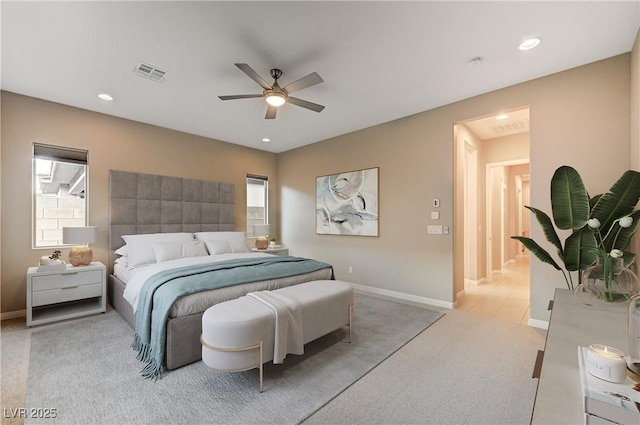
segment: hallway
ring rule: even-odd
[[[510,263],[503,269],[501,274],[495,274],[491,283],[486,282],[476,285],[465,284],[465,292],[457,298],[456,308],[470,313],[522,324],[528,325],[529,315],[529,256],[519,256],[516,261]]]

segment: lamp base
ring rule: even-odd
[[[93,255],[92,251],[89,246],[83,245],[78,245],[70,249],[69,255],[69,263],[75,266],[85,266],[90,264],[93,259]]]
[[[261,249],[266,249],[268,246],[269,242],[267,238],[263,236],[261,236],[257,238],[255,244],[256,248]]]

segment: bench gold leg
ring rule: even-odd
[[[349,331],[349,341],[347,342],[351,343],[352,341],[352,314],[353,310],[355,307],[355,302],[349,306],[349,325],[348,323]]]
[[[264,341],[260,340],[259,347],[259,392],[263,392],[263,342]]]
[[[263,340],[260,340],[258,344],[242,347],[219,347],[211,345],[204,341],[202,333],[200,337],[201,344],[205,347],[210,349],[221,352],[234,352],[247,351],[257,349],[259,350],[259,365],[243,369],[231,370],[225,370],[225,372],[238,372],[253,369],[257,367],[259,370],[259,392],[263,392]]]

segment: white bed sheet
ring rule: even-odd
[[[145,281],[153,275],[159,272],[175,268],[196,265],[211,263],[240,258],[257,258],[271,255],[271,254],[255,252],[249,253],[229,253],[195,257],[191,257],[150,264],[130,269],[123,267],[114,267],[114,273],[120,280],[126,284],[123,297],[132,305],[134,313],[137,309],[138,297],[141,289]]]

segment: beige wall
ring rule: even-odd
[[[2,93],[1,205],[2,209],[2,313],[25,309],[25,268],[35,264],[43,251],[31,249],[31,145],[33,141],[90,149],[90,223],[100,227],[100,241],[94,247],[97,259],[106,262],[108,202],[107,197],[108,169],[115,169],[235,182],[237,230],[244,230],[244,179],[247,172],[270,176],[274,190],[270,204],[281,208],[269,212],[281,226],[279,237],[295,254],[332,262],[338,279],[446,302],[454,301],[453,202],[453,123],[524,106],[530,107],[531,135],[531,205],[549,211],[548,183],[555,169],[564,163],[579,169],[591,193],[604,192],[631,164],[628,153],[631,128],[631,53],[613,58],[476,97],[402,119],[341,136],[278,155],[263,152],[8,93]],[[380,236],[376,238],[315,235],[315,176],[371,167],[380,168]],[[547,265],[531,261],[531,317],[535,320],[548,320],[546,306],[556,287],[565,286],[560,274]],[[453,227],[450,235],[426,235],[429,223]],[[441,199],[440,220],[434,221],[429,218],[433,198]],[[544,237],[537,226],[532,226],[532,237],[542,243]],[[637,67],[637,42],[633,57]],[[638,87],[636,70],[633,85]]]
[[[2,211],[1,236],[2,255],[1,308],[2,313],[25,310],[26,268],[37,265],[39,257],[50,254],[51,250],[31,249],[31,170],[32,142],[36,141],[44,143],[85,149],[89,149],[89,223],[99,227],[99,242],[92,246],[95,259],[107,264],[108,218],[108,169],[230,182],[235,184],[235,214],[236,230],[246,231],[246,191],[245,180],[248,173],[268,176],[273,187],[277,186],[275,154],[257,150],[87,111],[2,91],[1,105],[2,109],[1,207]],[[270,216],[276,225],[274,234],[278,235],[277,192],[272,190],[270,202]]]
[[[639,30],[631,54],[631,141],[631,165],[634,170],[640,170],[640,28]]]
[[[525,106],[530,107],[531,204],[545,210],[550,210],[548,182],[557,167],[564,164],[573,166],[580,171],[589,190],[594,193],[604,191],[629,167],[630,113],[630,53],[602,61],[479,96],[385,124],[344,135],[278,155],[278,175],[280,187],[282,238],[295,254],[313,257],[333,263],[338,277],[374,287],[450,302],[454,299],[453,274],[453,239],[456,229],[449,235],[426,235],[426,226],[433,223],[429,217],[433,197],[441,200],[439,225],[453,226],[453,123]],[[315,235],[315,176],[376,166],[380,168],[380,238]],[[531,271],[531,317],[535,320],[548,320],[547,305],[556,288],[565,286],[561,274],[548,265],[532,260]],[[533,238],[542,242],[544,237],[538,227],[532,226]],[[347,272],[349,264],[353,267],[353,274]]]
[[[631,168],[640,171],[640,30],[639,28],[631,55],[631,112],[630,116],[631,122],[631,148],[630,152],[631,160]],[[640,235],[636,234],[631,243],[631,250],[636,253],[640,253]],[[640,273],[640,266],[636,265],[636,272]]]

